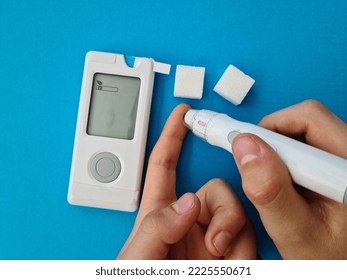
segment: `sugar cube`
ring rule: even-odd
[[[202,99],[205,70],[205,67],[197,67],[191,66],[177,65],[176,69],[176,73],[174,91],[174,96],[177,97],[197,99]]]
[[[218,82],[215,86],[213,90],[226,99],[235,105],[240,105],[243,100],[253,85],[255,80],[250,77],[234,66],[233,65],[229,65]]]

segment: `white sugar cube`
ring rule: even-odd
[[[197,99],[202,99],[205,70],[205,67],[195,67],[191,66],[177,65],[176,69],[176,73],[174,91],[174,96],[177,97]]]
[[[243,100],[253,85],[255,80],[238,69],[232,65],[229,65],[218,82],[215,86],[213,90],[226,99],[235,105],[239,105]]]

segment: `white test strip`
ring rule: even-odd
[[[153,67],[154,72],[168,75],[170,74],[171,66],[170,64],[163,63],[155,61],[154,62],[154,69]]]
[[[153,63],[153,71],[157,73],[169,75],[170,74],[171,66],[172,65],[156,61],[152,59]],[[137,67],[141,62],[142,57],[134,57],[135,59],[134,66]]]
[[[213,90],[226,99],[235,105],[239,105],[243,100],[253,85],[255,81],[254,79],[244,73],[233,65],[229,65],[218,82],[215,86]]]

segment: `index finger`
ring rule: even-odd
[[[304,136],[307,143],[311,145],[342,157],[347,158],[347,150],[340,147],[344,147],[347,140],[347,125],[340,119],[327,109],[324,105],[317,101],[313,100],[308,100],[292,106],[271,114],[263,118],[259,124],[261,126],[288,136]]]
[[[170,115],[156,144],[150,156],[142,199],[141,206],[139,214],[144,215],[152,211],[166,206],[176,200],[176,167],[180,153],[183,141],[186,135],[187,129],[184,125],[183,121],[185,113],[190,109],[190,106],[186,104],[182,104],[177,106]]]

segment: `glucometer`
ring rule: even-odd
[[[189,110],[184,117],[184,121],[188,128],[196,135],[212,145],[218,146],[232,153],[232,144],[235,137],[241,133],[251,133],[260,137],[272,147],[286,165],[291,175],[294,182],[306,188],[343,204],[347,204],[347,160],[300,142],[250,123],[240,122],[226,115],[207,110]]]
[[[135,58],[133,68],[127,65],[124,55],[98,52],[88,52],[86,56],[76,130],[68,196],[69,204],[127,211],[135,211],[138,207],[146,142],[155,72],[167,73],[171,70],[169,65],[155,62],[152,58]]]

